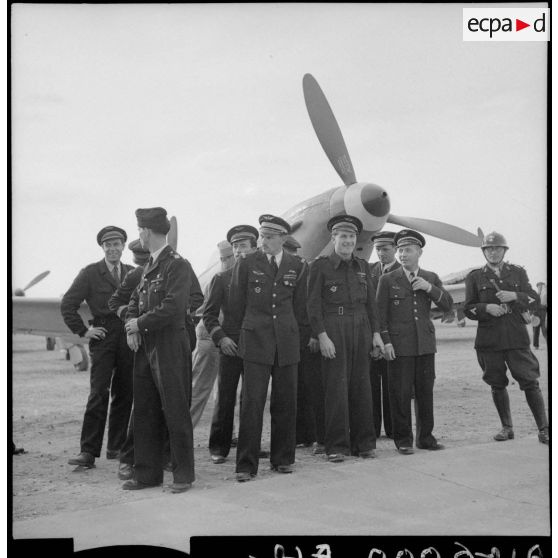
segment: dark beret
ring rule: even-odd
[[[114,239],[120,239],[123,243],[127,241],[127,236],[126,232],[122,229],[118,227],[114,226],[106,226],[99,231],[97,235],[97,243],[102,247],[103,242]]]
[[[237,242],[241,240],[252,239],[257,240],[259,236],[258,230],[254,227],[249,225],[238,225],[233,227],[228,231],[227,235],[227,239],[229,243]]]
[[[338,215],[330,219],[327,224],[327,229],[331,232],[341,230],[358,234],[362,233],[363,226],[362,222],[357,217],[349,215]]]
[[[279,234],[288,234],[291,232],[291,228],[288,222],[283,219],[279,217],[268,214],[264,214],[259,217],[259,222],[261,226],[260,232],[264,233]]]
[[[422,248],[425,244],[425,238],[421,234],[416,231],[408,229],[402,229],[396,233],[394,240],[397,246],[401,246],[411,244],[415,244]]]
[[[380,231],[376,233],[371,237],[371,242],[375,244],[388,243],[395,244],[395,237],[396,233],[391,231]]]
[[[170,229],[170,222],[167,217],[167,213],[165,209],[160,207],[154,207],[156,208],[138,209],[135,211],[138,227],[148,228],[159,234],[167,234]]]

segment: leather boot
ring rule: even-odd
[[[492,388],[492,397],[502,424],[502,429],[494,436],[494,440],[499,441],[503,441],[514,438],[509,398],[506,388],[500,389]]]
[[[548,419],[547,419],[544,401],[541,390],[537,387],[525,391],[526,400],[531,410],[537,425],[539,432],[544,431],[548,432]],[[547,441],[542,443],[548,443]]]

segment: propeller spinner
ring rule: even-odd
[[[324,94],[314,77],[310,74],[305,74],[303,81],[303,88],[306,105],[313,127],[323,149],[334,168],[345,184],[346,188],[341,188],[331,197],[330,212],[332,216],[341,213],[353,214],[362,221],[366,231],[375,232],[382,229],[386,222],[388,222],[413,229],[447,241],[468,246],[478,247],[482,244],[479,236],[452,225],[433,220],[396,216],[390,213],[390,202],[388,193],[381,187],[375,184],[357,182],[352,163],[338,123]]]

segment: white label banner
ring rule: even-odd
[[[550,36],[550,8],[516,8],[510,7],[508,8],[463,8],[463,41],[548,41]]]

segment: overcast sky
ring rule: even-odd
[[[323,88],[342,130],[359,181],[381,184],[390,195],[393,214],[442,220],[476,233],[476,228],[504,233],[510,245],[508,260],[526,267],[533,284],[546,278],[547,42],[463,42],[462,37],[462,4],[442,4],[48,5],[13,5],[12,32],[12,198],[13,287],[21,287],[44,269],[52,273],[29,292],[29,296],[58,296],[66,290],[81,267],[103,257],[95,239],[99,229],[108,224],[124,227],[131,240],[137,237],[135,208],[162,206],[179,219],[179,251],[201,275],[216,245],[231,226],[241,223],[256,224],[261,213],[283,214],[292,205],[342,183],[321,149],[307,114],[302,91],[302,75],[311,72]],[[422,266],[443,275],[485,262],[479,249],[460,247],[428,236]],[[123,260],[132,263],[128,249]]]

